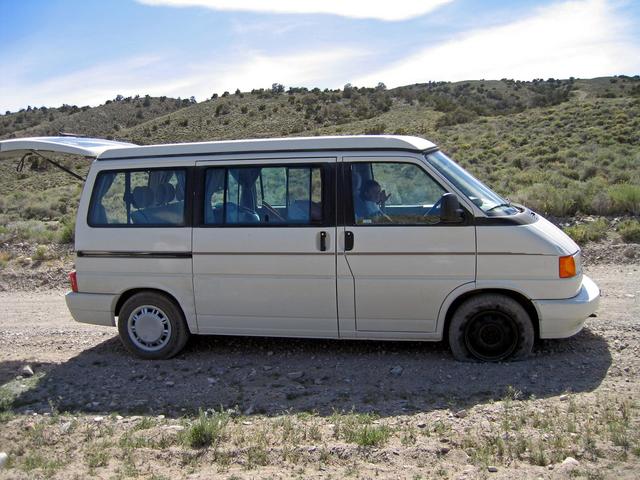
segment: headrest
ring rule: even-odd
[[[153,192],[150,187],[146,186],[139,186],[134,188],[132,195],[133,199],[132,204],[136,209],[140,209],[149,207],[154,201],[154,196]]]
[[[155,189],[155,204],[160,205],[166,204],[170,202],[174,199],[176,195],[176,191],[173,185],[169,183],[163,183],[158,185]]]

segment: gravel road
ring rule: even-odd
[[[382,478],[397,479],[454,478],[459,480],[540,478],[635,479],[640,463],[639,373],[640,369],[640,265],[622,265],[593,265],[587,270],[603,291],[598,317],[589,319],[586,328],[572,339],[540,342],[531,358],[520,362],[500,364],[468,364],[455,362],[444,344],[208,337],[194,338],[182,355],[169,361],[140,361],[124,351],[113,328],[76,324],[67,313],[62,291],[0,292],[0,458],[0,479],[55,478],[65,480],[81,478],[279,478]],[[204,447],[189,443],[202,432],[192,414],[201,409],[229,419],[221,432]],[[7,392],[14,399],[7,411]]]
[[[36,372],[46,373],[45,379],[38,387],[23,394],[17,401],[23,408],[36,411],[49,409],[52,401],[61,409],[94,412],[139,412],[160,413],[172,416],[204,408],[238,408],[241,412],[275,414],[285,411],[316,411],[326,414],[338,409],[378,413],[384,416],[426,411],[453,405],[463,408],[501,397],[509,386],[540,399],[568,392],[614,391],[637,395],[640,348],[640,302],[640,267],[636,265],[592,266],[589,273],[601,287],[603,294],[598,318],[589,319],[583,332],[568,340],[546,341],[538,345],[532,358],[522,362],[502,364],[467,364],[455,362],[444,344],[304,340],[225,337],[195,337],[179,357],[169,361],[151,362],[138,360],[129,355],[120,344],[114,328],[89,326],[75,323],[67,312],[62,291],[40,293],[6,292],[0,294],[0,385],[15,377],[27,363]]]

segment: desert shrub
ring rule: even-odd
[[[586,165],[580,173],[579,176],[580,180],[584,181],[596,176],[598,169],[595,165]]]
[[[439,118],[436,123],[436,128],[439,129],[446,126],[468,123],[475,119],[477,116],[474,112],[466,110],[462,108],[457,108],[454,110],[446,113]]]
[[[610,197],[606,191],[601,191],[595,194],[594,194],[591,200],[591,211],[599,215],[607,215],[613,213],[613,202]]]
[[[75,219],[73,220],[68,220],[67,222],[63,223],[62,227],[58,232],[57,241],[62,244],[69,244],[74,242],[75,236]]]
[[[369,127],[365,128],[364,134],[368,135],[379,135],[384,134],[387,127],[386,124],[382,123],[377,123]]]
[[[560,189],[547,184],[538,183],[518,191],[513,197],[513,199],[524,204],[534,210],[544,214],[549,214],[562,217],[575,213],[577,209],[577,204],[576,199],[572,197],[573,191],[566,189]]]
[[[624,184],[617,185],[614,185],[609,188],[609,195],[617,211],[630,213],[634,215],[640,215],[640,185]]]
[[[228,104],[225,103],[221,103],[216,106],[215,112],[215,116],[217,117],[223,115],[229,114],[230,112],[230,108]]]
[[[8,252],[0,252],[0,270],[2,270],[8,263],[11,259],[11,254]],[[0,411],[2,411],[1,402],[0,400]]]
[[[6,241],[10,239],[20,241],[32,241],[37,243],[46,244],[53,242],[56,232],[43,222],[35,220],[29,220],[25,221],[17,221],[8,224],[0,230],[0,241]]]
[[[593,241],[598,241],[605,237],[608,229],[609,229],[609,225],[607,221],[603,219],[597,219],[596,221],[573,225],[574,226],[565,227],[564,230],[574,241],[580,244],[584,244]]]
[[[48,251],[47,247],[43,245],[38,245],[33,255],[33,259],[37,261],[42,261],[47,259]]]
[[[633,219],[625,220],[618,225],[617,230],[620,235],[625,242],[632,243],[640,243],[640,221]]]

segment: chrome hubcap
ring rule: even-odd
[[[150,305],[144,305],[134,310],[128,318],[127,326],[130,338],[138,348],[148,351],[156,351],[162,349],[168,342],[171,336],[171,324],[166,314],[160,308]]]

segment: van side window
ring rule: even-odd
[[[185,195],[185,181],[186,175],[184,169],[103,171],[99,173],[94,186],[88,219],[91,226],[179,226],[184,225]]]
[[[220,168],[216,167],[207,169],[205,177],[204,200],[204,223],[208,225],[252,225],[261,226],[284,225],[311,225],[323,223],[322,192],[322,170],[320,166],[298,165],[290,166],[268,166]]]
[[[355,220],[357,225],[378,224],[421,225],[439,223],[439,212],[436,204],[445,191],[430,175],[417,165],[410,163],[388,162],[364,162],[351,164],[352,190]]]

